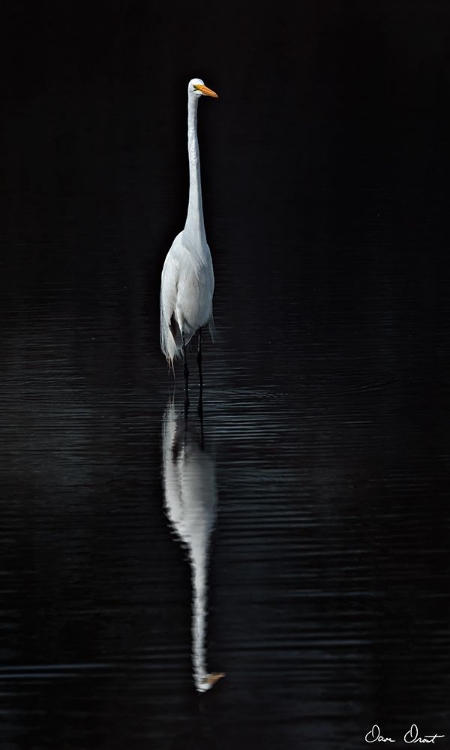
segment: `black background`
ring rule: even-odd
[[[446,2],[309,3],[266,5],[257,8],[239,5],[130,3],[90,4],[2,4],[2,33],[4,209],[6,220],[15,221],[19,191],[23,187],[40,216],[41,231],[51,231],[52,209],[49,192],[66,206],[74,194],[85,196],[76,220],[87,223],[116,212],[134,223],[138,243],[148,242],[150,231],[145,223],[157,194],[168,223],[177,229],[184,218],[187,171],[180,168],[184,155],[185,86],[190,77],[200,75],[221,93],[220,108],[204,106],[200,120],[205,178],[212,199],[205,202],[211,223],[218,212],[227,212],[231,232],[232,220],[250,225],[257,236],[276,238],[280,225],[289,228],[293,241],[322,235],[351,237],[360,227],[390,243],[393,254],[411,257],[419,246],[425,250],[419,272],[436,265],[445,241],[447,138],[445,117],[448,86],[448,10]],[[129,180],[118,183],[118,171],[127,168]],[[155,170],[156,153],[162,166]],[[139,200],[134,192],[140,179]],[[168,226],[167,242],[174,230]]]
[[[449,308],[448,283],[448,129],[450,10],[447,2],[405,0],[388,2],[148,3],[2,2],[0,13],[1,124],[0,267],[3,548],[5,552],[2,634],[3,746],[9,748],[236,747],[364,747],[364,735],[375,722],[398,741],[414,720],[424,733],[448,733],[447,547]],[[228,674],[203,701],[194,694],[189,674],[189,571],[181,551],[171,541],[161,509],[160,425],[168,394],[168,376],[158,343],[159,272],[171,241],[183,225],[187,205],[186,86],[197,75],[221,97],[200,102],[199,125],[206,228],[216,271],[215,317],[221,338],[206,354],[206,414],[217,455],[221,512],[211,573],[211,659]]]

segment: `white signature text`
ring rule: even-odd
[[[409,730],[405,734],[403,738],[404,743],[409,744],[421,743],[422,744],[434,744],[436,739],[444,738],[445,735],[440,735],[436,734],[420,736],[418,728],[416,724],[412,724]],[[386,736],[386,737],[382,735],[380,727],[375,724],[369,732],[365,736],[365,742],[370,743],[380,742],[383,743],[395,743],[396,740]]]

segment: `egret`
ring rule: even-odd
[[[214,275],[211,254],[207,242],[203,215],[199,150],[197,131],[197,112],[199,99],[203,96],[218,97],[216,93],[205,86],[203,80],[195,78],[188,83],[188,120],[189,198],[186,222],[183,231],[177,235],[165,259],[161,279],[160,310],[160,334],[161,348],[171,368],[175,358],[182,356],[184,361],[184,373],[187,405],[189,405],[188,394],[189,372],[186,353],[186,347],[194,334],[198,332],[198,347],[197,358],[200,381],[200,405],[202,392],[202,328],[208,324],[211,331],[212,321],[212,303],[214,288]]]

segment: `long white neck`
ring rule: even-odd
[[[197,133],[197,113],[199,97],[190,95],[188,98],[188,142],[189,176],[190,180],[188,209],[186,222],[184,231],[193,239],[200,237],[206,241],[206,236],[203,215],[201,184],[199,147]]]

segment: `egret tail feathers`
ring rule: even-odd
[[[174,369],[174,360],[178,358],[182,358],[182,349],[183,343],[182,334],[177,319],[173,313],[169,322],[165,317],[161,311],[160,340],[161,349],[169,364],[170,369]],[[215,325],[212,315],[207,324],[212,341],[219,340],[222,338]]]
[[[173,369],[173,363],[174,359],[181,356],[182,346],[182,339],[181,332],[174,314],[171,318],[169,323],[161,313],[160,339],[161,349],[167,360],[171,369]]]

